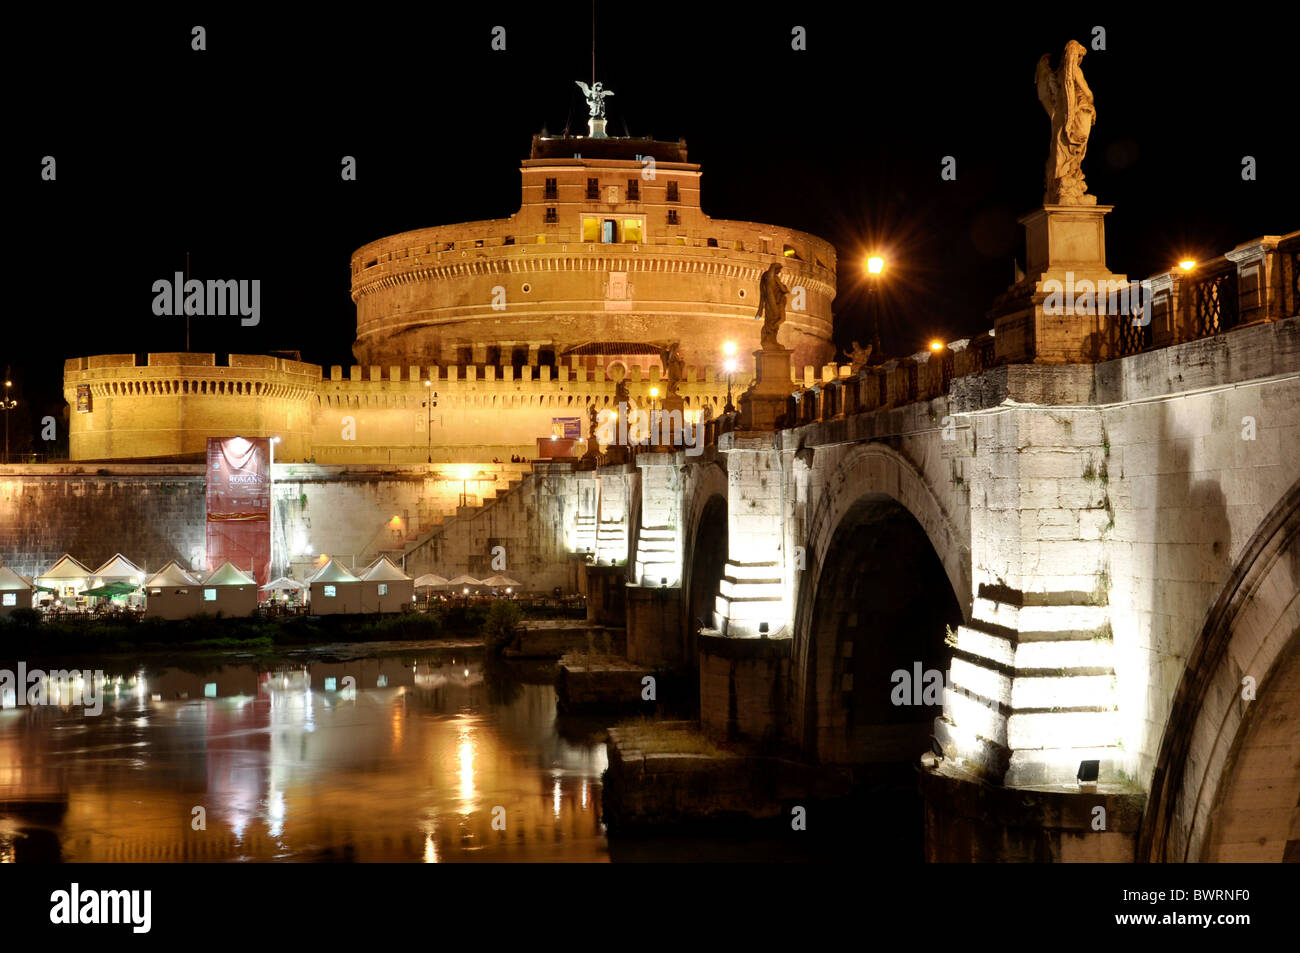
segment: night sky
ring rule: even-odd
[[[586,112],[574,80],[591,78],[591,11],[588,3],[493,5],[353,5],[293,20],[237,19],[218,6],[138,20],[66,13],[49,6],[10,26],[11,53],[21,54],[28,71],[11,88],[7,181],[14,201],[2,364],[11,364],[17,393],[31,418],[62,412],[61,373],[66,356],[183,349],[184,319],[153,316],[151,284],[183,268],[189,250],[193,278],[262,279],[262,324],[243,329],[236,319],[193,319],[191,349],[225,353],[293,349],[312,362],[350,364],[356,316],[349,295],[349,254],[367,241],[407,229],[511,214],[519,208],[519,165],[535,132],[585,131]],[[1028,8],[956,16],[927,3],[886,15],[869,5],[600,4],[596,76],[616,93],[608,102],[609,133],[687,139],[690,161],[703,164],[703,208],[709,215],[796,227],[834,241],[840,256],[836,343],[869,340],[859,274],[864,251],[882,247],[892,266],[882,294],[884,349],[893,355],[915,352],[932,336],[951,339],[985,330],[991,300],[1009,284],[1024,244],[1017,218],[1040,204],[1050,125],[1032,84],[1036,60],[1076,38],[1090,49],[1082,64],[1099,112],[1083,167],[1090,192],[1116,208],[1106,220],[1110,268],[1136,278],[1162,270],[1184,254],[1207,259],[1251,238],[1300,228],[1294,63],[1285,18],[1170,12],[1146,21],[1123,9],[1052,18]],[[14,419],[14,450],[21,450],[32,429],[21,410]],[[190,51],[190,26],[207,26],[208,51]],[[43,155],[57,157],[57,182],[39,180]],[[344,154],[358,158],[358,181],[339,179]],[[795,23],[808,28],[808,51],[789,48]],[[507,27],[507,51],[491,51],[491,28]],[[1241,181],[1244,155],[1257,158],[1258,181]],[[957,181],[940,181],[940,162],[956,156]],[[1097,25],[1106,27],[1106,51],[1090,48]]]

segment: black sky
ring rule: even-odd
[[[228,319],[194,320],[191,349],[234,353],[293,348],[319,364],[350,364],[355,316],[349,293],[349,254],[367,241],[406,229],[510,214],[519,208],[518,165],[535,131],[585,128],[585,113],[574,81],[590,75],[590,4],[390,5],[327,7],[292,20],[234,15],[217,6],[142,18],[72,16],[50,7],[10,26],[11,44],[29,65],[26,80],[12,87],[9,173],[14,215],[3,354],[32,418],[61,406],[62,359],[86,354],[181,349],[184,320],[153,316],[151,283],[183,268],[189,250],[195,278],[261,278],[263,322],[253,329]],[[1300,228],[1292,15],[1236,16],[1094,7],[1067,17],[1044,17],[1031,7],[956,14],[918,3],[891,14],[866,5],[599,4],[597,75],[616,95],[608,101],[611,133],[687,139],[690,159],[703,165],[703,209],[715,217],[763,221],[807,230],[835,242],[841,255],[836,341],[866,340],[858,261],[867,246],[886,247],[894,265],[883,297],[885,350],[911,354],[932,336],[955,338],[984,330],[988,305],[1011,282],[1013,258],[1024,256],[1018,218],[1040,203],[1049,129],[1032,82],[1037,59],[1073,38],[1091,47],[1094,26],[1106,29],[1106,51],[1090,50],[1082,65],[1099,111],[1084,167],[1090,191],[1116,210],[1107,219],[1109,265],[1116,272],[1143,278],[1186,253],[1208,258],[1252,237]],[[358,182],[340,181],[341,156],[358,158]],[[208,51],[190,51],[190,26],[207,27]],[[39,181],[43,155],[57,157],[58,181]],[[1242,182],[1241,161],[1248,154],[1258,162],[1258,181]],[[791,27],[807,27],[808,50],[790,50]],[[507,51],[491,51],[491,28],[506,26]],[[958,180],[941,181],[940,163],[954,155]]]

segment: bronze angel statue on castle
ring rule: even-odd
[[[1081,164],[1086,152],[1088,138],[1096,119],[1093,95],[1083,76],[1080,63],[1087,50],[1076,41],[1070,40],[1066,45],[1059,67],[1055,72],[1050,68],[1050,55],[1043,55],[1037,65],[1035,81],[1039,98],[1051,119],[1052,141],[1046,168],[1044,205],[1096,205],[1096,197],[1087,193]]]

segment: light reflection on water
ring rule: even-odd
[[[512,671],[468,657],[461,651],[274,666],[232,665],[204,670],[152,669],[131,685],[129,673],[117,691],[110,675],[102,715],[88,718],[77,708],[25,707],[0,711],[0,861],[26,859],[88,861],[274,860],[413,861],[608,860],[608,850],[599,819],[600,776],[607,764],[602,734],[557,726],[554,691],[548,680],[521,683]],[[493,808],[504,808],[505,831],[493,828]],[[206,813],[206,830],[194,830],[200,806]]]

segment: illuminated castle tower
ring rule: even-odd
[[[728,393],[722,345],[733,343],[738,365],[733,381],[737,395],[749,385],[763,321],[756,319],[760,276],[774,261],[782,264],[781,282],[791,290],[780,335],[800,383],[821,377],[830,358],[836,258],[832,244],[807,233],[765,224],[713,219],[700,209],[700,166],[687,162],[686,143],[605,136],[603,118],[593,113],[587,137],[533,137],[530,157],[522,162],[522,207],[508,218],[432,227],[393,235],[365,245],[351,257],[351,293],[357,309],[356,366],[324,368],[284,357],[171,353],[73,358],[65,364],[65,395],[71,409],[70,444],[72,460],[201,459],[208,436],[280,436],[276,460],[328,463],[472,463],[549,455],[553,433],[587,433],[588,410],[612,407],[620,386],[641,407],[664,392],[666,349],[675,343],[684,374],[678,392],[691,419],[721,414]]]
[[[758,278],[773,261],[783,263],[782,282],[795,289],[780,336],[796,367],[819,367],[833,356],[831,303],[835,293],[835,249],[828,243],[808,233],[759,223],[713,219],[701,211],[700,165],[687,162],[686,143],[633,138],[534,136],[530,157],[523,161],[521,210],[508,218],[433,227],[389,236],[361,247],[352,258],[352,296],[357,308],[356,356],[359,364],[515,365],[628,365],[676,340],[685,363],[702,366],[719,363],[723,340],[735,341],[742,357],[758,347],[761,322],[756,320]]]

